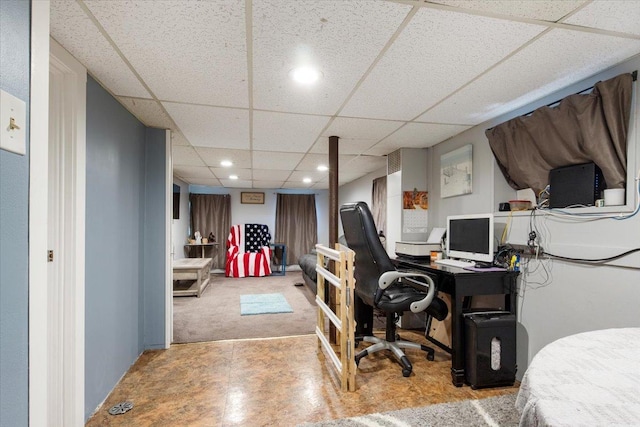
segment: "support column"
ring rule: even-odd
[[[329,140],[329,231],[329,247],[334,249],[338,239],[338,222],[339,218],[338,195],[338,145],[339,137],[330,135]],[[336,308],[337,293],[335,287],[330,286],[329,303],[330,308],[335,312]],[[329,337],[330,343],[335,344],[338,342],[337,332],[334,325],[330,322]],[[335,275],[335,263],[331,262],[329,268]]]

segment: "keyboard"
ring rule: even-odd
[[[470,267],[474,267],[475,266],[475,262],[471,261],[464,261],[452,259],[442,259],[438,260],[433,261],[439,265],[462,268]]]

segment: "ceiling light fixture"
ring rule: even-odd
[[[236,175],[231,175],[230,174],[229,179],[233,180],[237,180],[238,178],[238,176]]]
[[[229,160],[223,160],[220,162],[221,166],[225,167],[229,167],[233,165],[233,163]]]
[[[315,83],[321,78],[323,74],[319,71],[311,67],[300,67],[294,69],[289,72],[290,77],[295,81],[301,84],[309,85]]]
[[[325,165],[319,165],[317,168],[318,171],[322,171],[323,172],[328,170],[329,168]]]
[[[312,182],[311,178],[307,178],[309,177],[303,179],[304,184],[305,183],[310,183]]]

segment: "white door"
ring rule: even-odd
[[[47,391],[47,424],[54,426],[80,426],[84,424],[84,296],[85,206],[86,70],[80,64],[55,42],[51,40],[49,107],[48,204],[48,226],[47,239],[49,254],[47,277],[48,287],[47,308],[48,366]]]

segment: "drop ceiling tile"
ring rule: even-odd
[[[181,177],[189,179],[201,178],[202,179],[214,179],[216,178],[208,167],[198,166],[174,166],[174,172]]]
[[[236,175],[238,178],[238,180],[250,181],[252,178],[252,173],[251,169],[242,169],[233,167],[229,168],[213,168],[212,166],[211,170],[217,178],[221,180],[221,181],[226,180],[231,180],[229,177],[232,175]]]
[[[386,166],[387,162],[386,157],[378,156],[359,156],[347,162],[339,165],[339,175],[344,172],[355,173],[360,173],[364,174],[369,173]]]
[[[609,0],[605,1],[597,0],[589,4],[574,15],[568,18],[565,23],[600,29],[640,35],[640,1],[616,0]]]
[[[125,97],[116,97],[120,102],[146,126],[165,129],[170,129],[175,127],[172,121],[157,101],[150,99],[145,99]]]
[[[323,182],[318,182],[314,184],[313,184],[311,188],[316,189],[327,190],[329,187],[329,185],[327,181],[321,181]]]
[[[328,128],[323,132],[323,136],[327,137],[335,135],[341,138],[358,139],[379,140],[385,137],[405,123],[400,121],[380,120],[340,117],[336,117]]]
[[[233,163],[232,167],[241,168],[251,168],[251,152],[248,150],[240,150],[204,147],[196,147],[195,150],[203,160],[207,166],[219,168],[223,166],[219,163],[224,160],[228,160]]]
[[[172,146],[184,146],[191,145],[181,133],[177,131],[173,130],[171,132],[171,136]]]
[[[213,187],[220,187],[222,186],[221,182],[217,179],[208,179],[198,178],[194,178],[188,183],[196,185],[201,185]]]
[[[114,94],[119,95],[146,98],[151,98],[151,96],[138,79],[82,9],[76,1],[60,0],[53,0],[50,4],[50,35],[85,66],[89,69],[96,78]]]
[[[301,1],[257,0],[253,2],[253,66],[254,108],[270,110],[322,114],[334,114],[405,18],[411,6],[386,2],[356,1]],[[323,73],[323,78],[314,86],[301,87],[289,78],[289,71],[302,65],[315,66]]]
[[[472,126],[458,125],[453,125],[430,123],[409,123],[367,151],[366,154],[373,155],[386,155],[400,148],[426,148],[437,144],[470,128]]]
[[[172,149],[172,160],[174,166],[205,166],[205,164],[194,148],[191,146],[173,146]]]
[[[285,182],[284,182],[281,188],[297,189],[301,189],[303,188],[305,189],[313,187],[313,183],[304,183],[300,181],[287,181]]]
[[[193,146],[200,147],[228,148],[237,149],[249,149],[249,110],[181,104],[177,103],[163,102],[164,107]]]
[[[292,182],[298,181],[302,182],[306,178],[310,178],[312,181],[312,183],[318,182],[327,177],[327,172],[311,171],[293,171],[287,181]]]
[[[422,7],[356,92],[340,114],[346,116],[404,120],[411,120],[448,95],[477,76],[545,29],[541,26]]]
[[[627,39],[591,33],[559,29],[554,29],[475,82],[420,117],[420,121],[437,122],[451,122],[477,124],[513,110],[606,69],[640,52],[640,40]]]
[[[222,179],[220,180],[221,184],[225,187],[232,188],[246,188],[248,189],[252,188],[252,181],[250,180],[238,180]]]
[[[534,1],[528,0],[429,0],[430,3],[442,4],[463,9],[489,13],[534,19],[555,22],[575,9],[585,3],[585,0],[565,0],[561,1],[553,0],[538,0]]]
[[[377,120],[353,118],[337,117],[310,150],[311,153],[317,153],[328,154],[328,137],[334,135],[339,136],[338,152],[341,154],[361,154],[374,145],[379,141],[400,127],[405,122],[395,121]]]
[[[314,143],[329,120],[329,117],[321,116],[254,111],[253,116],[253,149],[265,151],[275,151],[304,153],[308,151],[309,147]]]
[[[259,169],[278,170],[284,170],[291,171],[300,161],[304,155],[300,153],[269,152],[254,151],[252,152],[253,164],[253,168]]]
[[[286,180],[291,174],[291,170],[284,170],[262,169],[253,169],[253,181],[259,180],[270,181],[268,180],[274,181],[278,181],[282,182]]]
[[[261,189],[277,189],[281,188],[285,181],[258,180],[260,181],[254,179],[252,182],[252,188]]]
[[[329,161],[328,156],[323,154],[306,154],[300,163],[296,166],[296,170],[303,171],[317,171],[317,166],[322,165],[329,166]],[[355,155],[338,155],[338,166],[340,169],[340,165],[349,161],[356,157]]]
[[[150,1],[109,1],[85,0],[86,5],[109,34],[121,51],[159,99],[223,106],[248,107],[247,48],[245,38],[245,3],[235,0],[201,1],[166,1],[161,3]]]

